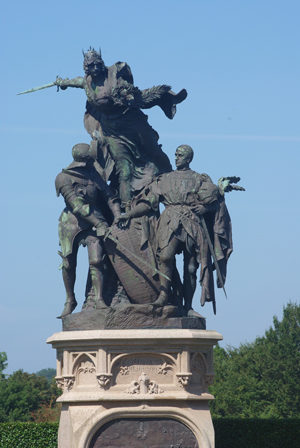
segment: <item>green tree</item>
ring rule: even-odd
[[[48,369],[43,369],[37,372],[36,371],[36,375],[44,377],[48,380],[49,383],[51,383],[56,374],[56,370],[52,368],[46,368]]]
[[[3,370],[7,367],[7,354],[4,352],[0,352],[0,379],[4,377],[3,372],[2,374]]]
[[[30,421],[34,420],[34,413],[42,406],[52,403],[54,404],[56,399],[60,393],[55,384],[53,383],[49,384],[46,378],[34,374],[30,374],[19,370],[5,378],[0,379],[0,422],[25,421]]]
[[[219,347],[214,350],[216,375],[214,384],[210,389],[216,399],[211,405],[211,410],[213,417],[241,418],[300,418],[300,305],[290,303],[284,308],[282,322],[275,316],[273,320],[274,328],[270,327],[263,337],[258,337],[253,343],[241,344],[239,348],[230,347],[225,350]]]

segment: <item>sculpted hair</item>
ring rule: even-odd
[[[189,156],[189,162],[191,162],[193,160],[194,152],[192,148],[188,145],[181,145],[176,149],[181,149],[183,150],[185,155]]]

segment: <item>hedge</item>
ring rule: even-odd
[[[215,431],[215,438],[216,448],[300,448],[300,419],[231,419],[219,418],[213,420]]]
[[[230,419],[220,418],[213,421],[215,429],[216,448],[299,448],[300,444],[300,419]],[[0,448],[57,448],[57,441],[58,423],[25,423],[13,422],[13,423],[0,423]]]
[[[10,423],[0,423],[0,448],[57,448],[57,443],[58,423],[35,423],[14,422]]]

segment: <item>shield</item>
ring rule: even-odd
[[[131,219],[129,228],[121,229],[114,225],[111,232],[112,237],[121,243],[122,247],[113,241],[108,237],[105,242],[105,247],[111,262],[126,292],[133,303],[140,304],[146,304],[153,303],[158,297],[160,290],[160,284],[159,275],[152,269],[142,262],[143,260],[154,268],[158,268],[156,259],[153,255],[149,241],[141,247],[142,232],[137,219]],[[137,259],[134,254],[138,257]]]

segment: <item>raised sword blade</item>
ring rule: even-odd
[[[40,86],[33,88],[30,89],[17,94],[18,95],[29,93],[30,93],[44,89],[51,87],[56,85],[55,82],[53,82]]]

